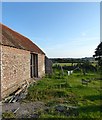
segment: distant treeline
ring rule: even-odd
[[[88,62],[78,63],[75,65],[70,65],[72,66],[65,65],[61,67],[65,70],[71,71],[72,70],[78,71],[82,70],[84,74],[87,72],[91,72],[89,71],[93,72],[96,72],[97,71],[97,67],[92,65],[91,63],[87,61]],[[53,68],[57,69],[61,69],[61,68],[60,64],[54,64]]]
[[[92,57],[86,58],[88,57],[84,58],[51,58],[50,61],[51,59],[53,63],[84,63],[86,61],[94,61],[94,58]]]

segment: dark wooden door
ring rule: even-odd
[[[38,77],[38,55],[36,54],[31,53],[31,69],[30,67],[31,71],[31,78],[36,77]]]

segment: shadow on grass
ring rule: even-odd
[[[85,112],[83,113],[94,112],[99,112],[97,111],[102,112],[102,105],[91,105],[89,106],[85,106],[79,107],[79,112]]]
[[[87,99],[91,101],[98,100],[102,100],[102,94],[98,95],[85,96],[84,99]]]

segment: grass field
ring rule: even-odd
[[[48,107],[48,111],[42,110],[41,109],[40,118],[100,118],[101,112],[101,102],[102,96],[101,91],[102,93],[102,87],[100,86],[102,82],[102,81],[98,79],[98,80],[95,78],[99,78],[99,74],[97,73],[88,73],[85,75],[79,72],[76,72],[69,76],[67,76],[67,72],[65,70],[64,72],[64,76],[62,75],[60,70],[54,70],[54,74],[51,76],[47,76],[43,78],[41,79],[43,80],[38,81],[37,84],[31,85],[28,90],[28,94],[26,99],[30,101],[43,101],[46,105]],[[89,85],[82,85],[81,79],[87,79],[91,81],[87,84]]]

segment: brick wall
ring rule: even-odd
[[[2,47],[1,51],[2,53],[2,65],[1,80],[1,91],[2,97],[4,97],[8,95],[14,91],[15,90],[16,90],[19,85],[25,80],[30,78],[30,52],[28,51],[23,50],[14,48],[13,47],[3,46]]]
[[[45,55],[41,54],[38,54],[38,77],[43,77],[45,74]]]
[[[1,100],[1,45],[0,47],[0,102]]]

